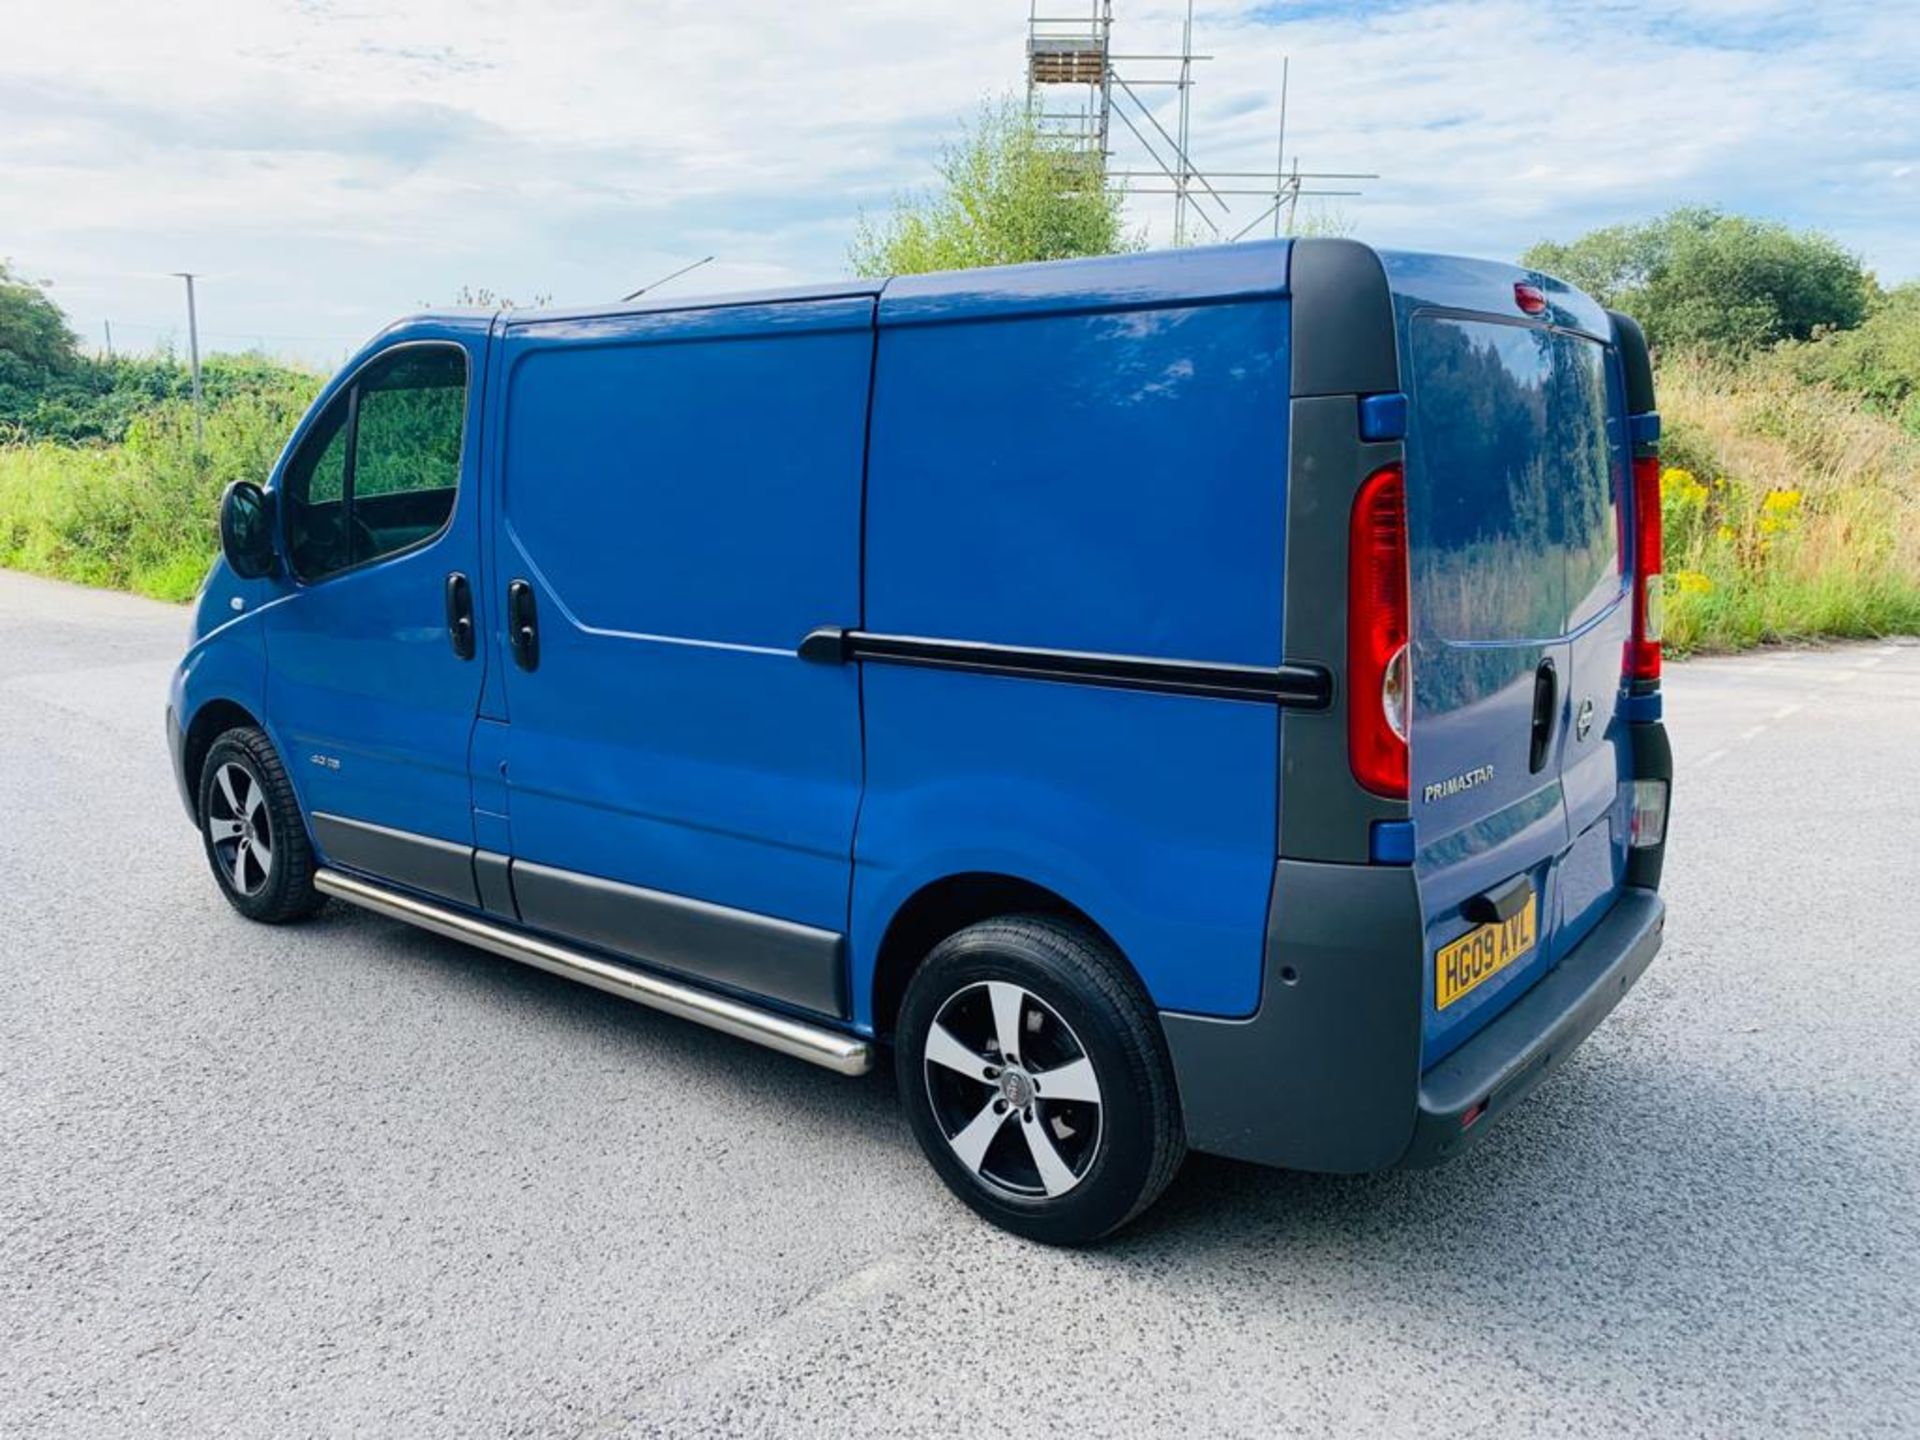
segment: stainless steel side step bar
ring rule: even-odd
[[[873,1067],[873,1047],[869,1042],[653,974],[611,963],[562,944],[517,932],[483,919],[329,869],[320,869],[315,876],[316,889],[350,903],[663,1012],[695,1022],[849,1076],[864,1074]]]

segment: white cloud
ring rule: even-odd
[[[710,251],[703,289],[839,274],[856,210],[928,179],[931,151],[979,97],[1020,83],[1026,5],[1020,0],[859,0],[830,6],[715,0],[561,5],[176,2],[160,8],[68,0],[9,22],[0,52],[0,252],[58,283],[56,294],[90,335],[112,317],[125,344],[178,324],[177,268],[207,270],[202,319],[215,345],[251,341],[331,359],[392,315],[471,284],[571,301],[618,293]],[[1894,278],[1919,272],[1920,36],[1889,6],[1734,1],[1554,3],[1242,4],[1201,4],[1195,43],[1218,58],[1197,68],[1195,152],[1210,168],[1255,169],[1272,163],[1280,55],[1294,57],[1288,149],[1308,168],[1382,171],[1362,199],[1338,202],[1364,236],[1388,243],[1507,255],[1529,241],[1688,202],[1716,203],[1830,228]],[[1183,5],[1120,1],[1119,45],[1162,50],[1176,41]],[[1165,202],[1139,203],[1140,218],[1165,239]],[[1236,229],[1261,208],[1241,201]]]

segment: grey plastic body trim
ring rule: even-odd
[[[511,867],[512,887],[521,920],[530,927],[570,938],[668,970],[835,1018],[848,1015],[844,937],[834,932],[726,906],[515,859]]]
[[[474,847],[321,812],[312,813],[313,836],[327,862],[378,875],[413,888],[472,907],[479,907],[472,860]]]
[[[1625,378],[1627,410],[1631,414],[1658,412],[1649,347],[1642,327],[1631,316],[1616,310],[1608,310],[1607,314],[1612,323],[1615,343],[1619,349]]]
[[[1501,1115],[1532,1093],[1612,1011],[1654,960],[1664,940],[1665,905],[1656,892],[1628,885],[1592,932],[1486,1028],[1423,1075],[1415,1134],[1398,1164],[1411,1168],[1435,1165],[1459,1154],[1487,1134]],[[1470,1127],[1464,1120],[1479,1109]]]
[[[510,875],[511,859],[506,855],[485,850],[475,850],[472,857],[473,870],[481,908],[491,914],[516,922],[520,917],[513,893]]]
[[[1161,1019],[1176,1075],[1189,1145],[1204,1152],[1285,1168],[1348,1173],[1374,1170],[1394,1164],[1412,1137],[1419,1083],[1423,925],[1414,872],[1408,867],[1331,864],[1283,859],[1278,862],[1269,913],[1261,1005],[1256,1015],[1241,1021],[1163,1012]]]
[[[628,968],[597,957],[329,869],[321,869],[314,879],[318,889],[342,900],[643,1005],[773,1049],[845,1075],[861,1075],[873,1067],[873,1047],[869,1042],[646,972]]]
[[[1662,721],[1632,722],[1627,728],[1632,748],[1632,777],[1637,780],[1663,780],[1669,787],[1668,801],[1667,833],[1671,833],[1674,767],[1670,741]],[[1657,845],[1629,849],[1624,881],[1629,885],[1657,891],[1661,881],[1666,837]]]
[[[1402,457],[1401,441],[1365,443],[1359,439],[1357,395],[1298,398],[1291,403],[1283,652],[1319,666],[1334,678],[1326,707],[1316,711],[1295,708],[1282,711],[1278,852],[1287,857],[1358,864],[1369,861],[1372,822],[1407,818],[1409,803],[1373,795],[1354,779],[1349,755],[1346,686],[1348,559],[1353,501],[1367,474]]]
[[[1296,397],[1385,393],[1399,390],[1397,353],[1392,296],[1383,264],[1376,252],[1361,242],[1339,238],[1306,238],[1293,243],[1289,277],[1292,313],[1292,394]]]
[[[1352,240],[1311,238],[1295,242],[1290,263],[1291,367],[1282,653],[1333,676],[1328,705],[1315,712],[1292,708],[1282,713],[1278,852],[1286,857],[1354,864],[1369,861],[1372,822],[1407,818],[1408,803],[1373,795],[1354,779],[1348,752],[1346,691],[1348,562],[1353,501],[1367,475],[1404,457],[1403,441],[1364,442],[1359,431],[1362,398],[1402,391],[1391,285],[1375,251]]]
[[[1597,1027],[1649,965],[1662,944],[1665,908],[1657,893],[1628,885],[1590,934],[1483,1030],[1422,1074],[1420,1067],[1427,952],[1415,875],[1409,867],[1343,865],[1280,860],[1268,928],[1262,1004],[1254,1017],[1232,1020],[1163,1012],[1160,1018],[1173,1062],[1189,1143],[1199,1151],[1291,1169],[1349,1173],[1440,1163],[1477,1141]]]

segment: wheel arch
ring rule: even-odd
[[[228,730],[241,727],[263,728],[258,718],[241,704],[227,697],[215,697],[204,702],[196,709],[186,727],[182,752],[182,765],[196,823],[200,822],[199,805],[200,778],[207,755],[216,739]]]
[[[878,1037],[891,1037],[908,981],[923,959],[941,940],[973,923],[1012,913],[1046,915],[1078,922],[1099,938],[1133,971],[1132,963],[1110,932],[1082,908],[1047,886],[1014,875],[992,871],[978,870],[950,874],[922,885],[899,906],[889,920],[877,950],[871,989],[873,1030]]]

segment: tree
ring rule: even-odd
[[[10,362],[26,371],[55,374],[70,369],[79,356],[77,336],[72,332],[61,309],[47,297],[40,286],[14,273],[6,261],[0,261],[0,365]]]
[[[0,260],[0,429],[12,434],[39,406],[48,389],[75,371],[81,363],[77,340],[60,308],[46,296],[41,286],[15,274],[6,262]]]
[[[878,223],[864,214],[848,252],[855,274],[882,276],[1112,253],[1140,248],[1140,240],[1124,231],[1121,197],[1107,188],[1100,160],[1039,131],[1021,107],[1010,99],[985,104],[957,143],[943,150],[938,166],[942,183],[931,192],[898,197],[891,212]]]
[[[1791,372],[1806,380],[1826,383],[1842,390],[1864,396],[1874,408],[1900,419],[1910,431],[1920,436],[1920,280],[1897,286],[1878,298],[1865,320],[1857,328],[1831,333],[1806,344],[1783,346],[1780,357]]]
[[[1825,234],[1702,208],[1680,208],[1649,222],[1598,229],[1569,244],[1538,243],[1522,255],[1522,263],[1565,279],[1640,320],[1653,344],[1700,348],[1723,354],[1738,354],[1859,324],[1867,312],[1875,287],[1859,261]]]

